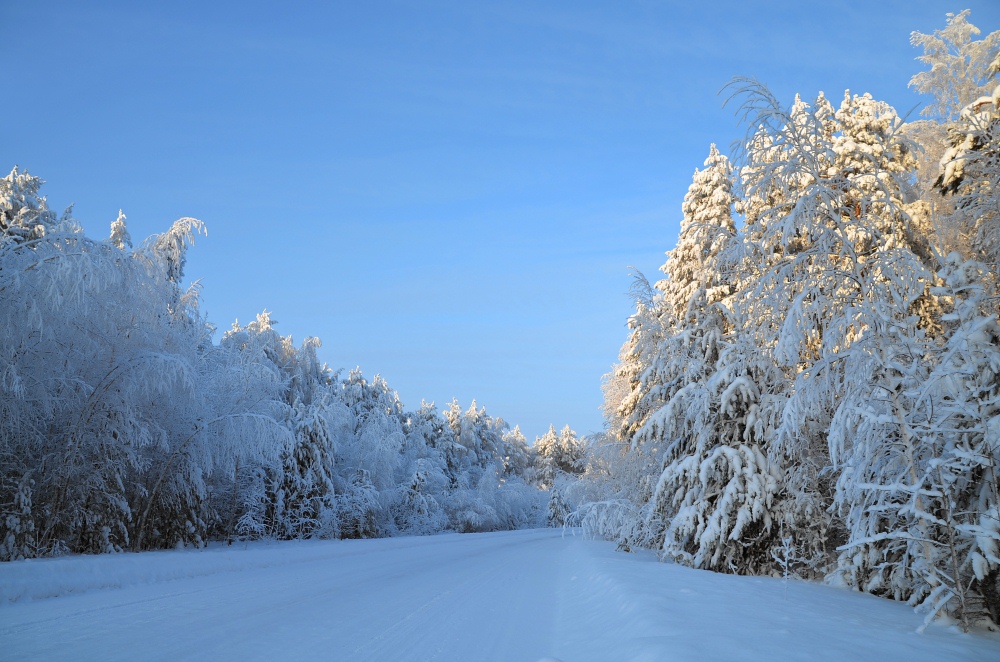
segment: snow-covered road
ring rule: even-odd
[[[560,534],[554,530],[355,541],[312,541],[211,548],[206,550],[69,558],[0,564],[0,660],[260,659],[377,660],[538,660],[549,656],[566,661],[665,660],[1000,660],[1000,638],[992,635],[963,635],[937,624],[918,635],[921,619],[904,605],[829,587],[771,579],[723,576],[655,562],[651,555],[618,553],[608,544]]]

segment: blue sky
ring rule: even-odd
[[[7,65],[7,93],[0,107],[0,168],[19,165],[44,178],[52,207],[75,203],[75,214],[92,236],[101,236],[122,207],[135,240],[166,229],[179,216],[196,216],[209,227],[188,258],[187,277],[202,280],[205,312],[222,330],[267,308],[297,343],[310,334],[323,339],[322,358],[334,367],[382,374],[410,408],[427,398],[443,406],[455,396],[465,408],[473,398],[533,438],[553,423],[587,433],[600,430],[601,376],[609,370],[626,335],[630,265],[654,279],[678,232],[682,196],[713,141],[725,152],[742,131],[718,92],[735,75],[755,76],[788,103],[797,91],[810,100],[819,90],[838,101],[846,88],[887,100],[903,114],[922,102],[906,85],[919,68],[908,34],[943,28],[946,13],[972,8],[971,20],[986,32],[1000,29],[1000,4],[994,0],[825,2],[474,2],[252,3],[17,3],[0,0],[0,54]]]

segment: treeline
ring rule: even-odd
[[[214,328],[200,312],[198,287],[181,291],[186,252],[203,225],[195,219],[180,219],[169,231],[133,248],[123,214],[112,225],[109,240],[90,240],[70,214],[56,215],[39,195],[41,180],[15,168],[0,186],[0,561],[71,552],[93,553],[200,545],[211,539],[369,537],[448,530],[470,532],[545,524],[554,474],[552,452],[535,453],[520,432],[473,403],[467,410],[454,402],[441,412],[429,403],[409,412],[381,377],[366,380],[358,370],[342,377],[317,359],[318,340],[309,338],[299,347],[276,332],[267,312],[246,326],[235,325],[213,343]]]
[[[912,34],[930,69],[915,76],[910,85],[935,98],[922,120],[906,123],[884,102],[848,93],[837,106],[821,94],[810,104],[797,97],[787,110],[762,86],[751,80],[734,81],[731,98],[748,130],[735,164],[713,147],[684,199],[680,239],[663,267],[666,277],[652,286],[640,277],[630,336],[605,383],[607,434],[596,447],[580,490],[589,503],[574,516],[593,533],[618,541],[620,548],[647,547],[678,563],[721,572],[821,578],[920,606],[930,617],[947,612],[967,627],[976,622],[1000,623],[1000,339],[997,316],[1000,263],[1000,31],[979,40],[966,12],[949,16],[946,28],[932,35]]]

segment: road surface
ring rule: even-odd
[[[617,553],[606,543],[548,530],[351,541],[307,541],[93,557],[75,557],[0,564],[0,660],[225,660],[502,661],[745,660],[1000,660],[1000,637],[986,634],[966,635],[936,624],[918,635],[921,618],[905,605],[826,586],[777,579],[724,576],[656,562],[652,555]]]

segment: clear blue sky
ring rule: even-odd
[[[725,151],[741,131],[717,91],[735,75],[756,76],[789,103],[797,90],[810,100],[820,89],[837,102],[846,88],[887,100],[903,113],[921,102],[906,86],[919,67],[908,34],[942,28],[946,13],[972,8],[971,20],[985,32],[1000,29],[1000,3],[995,0],[812,2],[383,2],[289,3],[0,2],[5,93],[0,109],[0,169],[19,165],[46,179],[50,203],[58,209],[70,204],[90,235],[101,237],[122,207],[134,240],[165,229],[180,215],[204,219],[210,232],[191,252],[186,275],[202,280],[206,313],[222,330],[267,308],[297,343],[308,334],[323,339],[322,358],[334,367],[382,374],[410,408],[427,398],[442,406],[456,396],[465,408],[473,398],[534,438],[552,423],[586,433],[600,429],[600,384],[627,334],[629,265],[654,278],[677,237],[682,196],[713,141]]]

